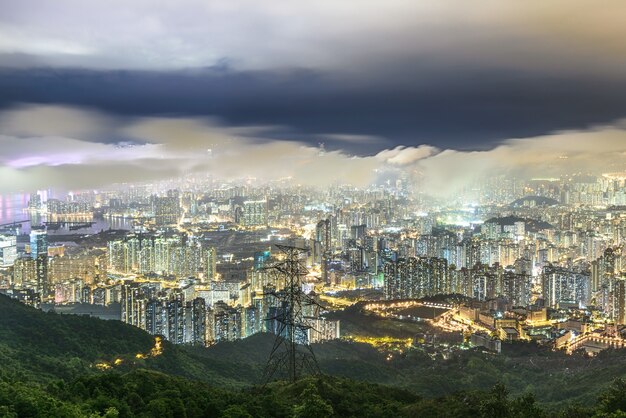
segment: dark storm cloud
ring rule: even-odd
[[[314,144],[324,142],[328,148],[340,148],[357,154],[370,154],[395,145],[431,144],[441,148],[486,149],[507,138],[530,137],[566,129],[583,129],[593,125],[609,123],[626,115],[626,83],[618,78],[603,78],[582,74],[557,75],[506,70],[443,68],[415,64],[407,69],[390,71],[388,79],[384,74],[356,80],[342,75],[309,70],[237,71],[224,67],[182,71],[103,71],[72,69],[4,69],[0,71],[0,107],[7,108],[19,103],[56,103],[97,109],[126,117],[155,115],[166,116],[213,116],[230,125],[270,125],[265,137],[294,139]],[[96,138],[103,141],[119,141],[125,138]],[[359,134],[372,140],[358,141]]]
[[[220,118],[224,124],[272,126],[268,138],[294,139],[312,144],[324,142],[327,147],[365,155],[396,145],[432,144],[440,148],[487,149],[509,138],[534,136],[564,129],[582,129],[626,116],[626,24],[626,9],[621,0],[528,0],[523,2],[434,0],[357,0],[298,2],[287,0],[160,0],[112,0],[105,2],[77,0],[22,0],[0,2],[0,68],[0,106],[6,108],[18,103],[56,103],[87,107],[129,117],[152,115],[200,116]],[[110,141],[121,141],[125,138],[103,138]]]

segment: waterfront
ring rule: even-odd
[[[48,228],[48,235],[81,235],[97,233],[103,230],[113,229],[132,230],[132,220],[123,218],[98,218],[82,217],[74,219],[77,222],[82,222],[91,223],[91,226],[76,229],[70,228],[70,224],[66,222],[57,222],[60,220],[50,218],[48,215],[28,210],[28,206],[30,199],[30,194],[26,193],[17,193],[13,194],[4,194],[0,195],[0,225],[10,224],[14,222],[28,221],[21,224],[20,233],[25,234],[29,233],[32,226],[38,226],[43,225],[47,222],[53,222],[57,223],[54,228]]]

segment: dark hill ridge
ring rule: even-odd
[[[99,363],[111,364],[118,358],[123,360],[122,364],[113,368],[123,371],[139,368],[148,368],[165,373],[202,381],[217,385],[232,387],[250,386],[262,382],[264,367],[275,338],[272,334],[258,334],[243,340],[220,343],[211,347],[176,346],[164,341],[162,354],[153,358],[137,359],[135,355],[149,353],[154,345],[154,337],[142,330],[118,321],[40,311],[0,294],[0,360],[10,367],[6,369],[42,382],[56,378],[73,378],[85,373],[99,373],[94,366]],[[372,381],[393,383],[396,371],[385,362],[385,356],[368,345],[338,341],[314,345],[314,349],[324,370],[340,375],[362,378]]]
[[[242,369],[237,362],[221,360],[218,356],[198,356],[191,350],[164,342],[162,354],[154,358],[138,359],[135,355],[149,353],[155,344],[155,338],[143,330],[115,320],[103,320],[91,317],[40,311],[0,294],[0,363],[8,366],[4,369],[18,375],[25,375],[34,380],[44,382],[57,378],[69,379],[85,374],[99,373],[95,365],[101,363],[112,364],[115,359],[122,359],[122,364],[113,368],[121,370],[148,368],[184,377],[202,380],[222,385],[237,386],[256,383],[258,376],[255,368]]]
[[[144,352],[149,350],[153,344],[153,337],[146,333],[136,328],[118,321],[107,321],[76,315],[61,315],[53,313],[45,313],[0,294],[0,341],[11,344],[16,347],[27,347],[39,350],[51,356],[61,355],[72,356],[94,361],[105,355],[113,356],[128,353]]]
[[[104,359],[112,359],[120,356],[146,352],[153,346],[154,338],[148,334],[129,325],[116,321],[106,321],[87,317],[46,313],[25,305],[0,294],[0,361],[7,371],[28,376],[33,379],[41,381],[56,378],[72,378],[89,370],[95,362]]]
[[[526,222],[526,219],[517,216],[509,215],[511,216],[499,217],[493,217],[485,221],[485,223],[493,223],[498,224],[501,226],[511,226],[513,225],[517,222]]]
[[[511,216],[499,217],[493,217],[485,221],[484,223],[493,223],[497,224],[501,226],[511,226],[518,222],[524,222],[526,230],[532,232],[537,232],[541,230],[548,229],[554,229],[554,226],[547,222],[539,220],[526,218],[510,215]]]
[[[139,376],[144,372],[160,381],[176,378],[176,382],[201,382],[225,391],[248,390],[261,382],[262,374],[274,337],[268,334],[259,334],[243,340],[220,343],[210,348],[179,346],[164,343],[163,353],[155,358],[136,359],[134,354],[149,352],[155,340],[149,334],[120,322],[42,312],[0,296],[0,409],[2,404],[2,382],[11,382],[10,388],[15,388],[15,381],[28,386],[46,387],[58,380],[68,381],[91,379],[99,385],[109,382],[109,374]],[[529,343],[505,344],[502,355],[495,356],[476,350],[457,351],[448,359],[417,349],[401,354],[396,352],[391,357],[364,344],[342,341],[334,341],[312,346],[324,374],[375,384],[383,384],[407,390],[417,395],[431,398],[450,395],[461,391],[488,390],[501,381],[515,396],[532,391],[540,402],[552,407],[562,407],[564,403],[577,402],[592,406],[598,394],[615,378],[626,377],[623,364],[626,359],[626,350],[604,351],[591,360],[579,355],[571,356],[539,348]],[[123,359],[122,364],[104,372],[94,367],[94,362],[106,361],[110,363],[117,358]],[[105,389],[84,393],[76,402],[85,402]],[[190,388],[196,383],[179,383]],[[122,396],[121,392],[114,391],[114,397]],[[148,397],[143,402],[152,402]]]
[[[549,206],[554,206],[559,204],[559,201],[552,198],[541,196],[525,196],[525,197],[518,199],[514,201],[510,204],[511,207],[518,208],[528,206],[538,206],[542,207]]]
[[[163,355],[133,363],[126,355],[152,346],[153,338],[142,331],[118,322],[40,312],[0,296],[0,417],[148,417],[152,416],[189,417],[415,417],[558,417],[622,416],[613,412],[626,410],[626,382],[619,380],[598,396],[613,378],[625,375],[622,365],[626,355],[623,351],[603,352],[592,360],[538,351],[530,345],[521,345],[516,351],[524,355],[495,356],[469,350],[447,361],[440,359],[433,361],[429,355],[416,351],[387,360],[366,345],[334,342],[314,346],[325,373],[356,377],[360,380],[335,376],[307,377],[293,384],[274,382],[264,387],[244,383],[256,378],[263,365],[264,351],[272,345],[273,335],[262,334],[243,340],[219,344],[208,349],[165,345]],[[89,359],[124,358],[125,363],[104,373],[89,366]],[[532,392],[538,399],[549,404],[537,404]],[[371,383],[386,381],[388,386]],[[507,387],[516,395],[509,395]]]

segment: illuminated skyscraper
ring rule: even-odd
[[[204,251],[204,281],[208,282],[212,281],[216,279],[216,271],[217,253],[215,247],[207,247]]]
[[[169,266],[170,256],[170,250],[177,242],[176,240],[169,238],[160,237],[155,239],[154,244],[155,270],[157,272],[168,272],[170,268]]]
[[[35,259],[42,254],[47,256],[48,246],[47,232],[44,227],[33,227],[30,234],[30,250],[31,258]]]
[[[16,259],[14,264],[13,275],[13,285],[18,288],[21,288],[29,286],[34,286],[36,283],[37,272],[36,271],[36,263],[34,259],[26,257]]]
[[[205,300],[201,298],[195,298],[192,302],[188,302],[185,313],[190,317],[190,326],[188,342],[195,345],[205,345],[207,320],[207,313]]]
[[[503,275],[503,284],[501,292],[502,296],[506,297],[509,302],[514,306],[526,306],[530,301],[532,283],[531,282],[532,278],[529,274],[519,273],[506,270]]]
[[[152,201],[153,211],[156,225],[159,226],[174,224],[178,223],[181,214],[179,194],[177,190],[169,190],[166,196],[153,196]]]
[[[622,325],[626,324],[626,277],[613,277],[611,287],[612,289],[611,293],[609,318],[613,320],[617,324]]]
[[[590,274],[587,272],[579,272],[549,265],[544,268],[542,273],[543,295],[546,305],[550,307],[557,307],[561,304],[566,303],[575,304],[585,306],[589,303],[591,286],[590,279]]]
[[[167,323],[167,311],[165,303],[162,300],[152,299],[146,304],[146,331],[153,335],[160,335],[167,336],[168,334]]]
[[[11,235],[0,235],[0,267],[8,267],[13,265],[17,257],[16,237]]]
[[[442,258],[432,257],[409,257],[405,259],[401,258],[396,261],[389,261],[384,264],[384,291],[386,299],[402,299],[419,298],[439,294],[451,293],[451,284],[447,260]]]
[[[245,201],[243,208],[243,224],[246,226],[263,226],[267,224],[267,200],[259,200],[257,201]]]
[[[175,344],[180,344],[184,343],[184,306],[182,300],[177,298],[167,302],[168,330],[167,340]]]

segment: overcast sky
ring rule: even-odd
[[[519,2],[496,0],[457,1],[449,0],[321,0],[306,2],[279,0],[187,0],[165,1],[143,0],[24,0],[0,2],[0,132],[6,144],[20,141],[21,155],[9,154],[5,145],[0,152],[6,170],[18,170],[25,179],[27,171],[57,170],[107,164],[91,147],[116,147],[115,164],[137,157],[119,144],[133,143],[143,158],[153,158],[154,147],[189,143],[176,129],[169,138],[139,135],[131,129],[151,121],[206,130],[200,137],[236,136],[238,151],[264,145],[263,149],[283,152],[284,161],[297,150],[315,148],[322,142],[340,158],[378,163],[402,148],[403,154],[390,162],[442,159],[441,155],[491,155],[499,149],[533,143],[533,139],[576,134],[595,142],[599,132],[616,135],[612,142],[626,144],[620,120],[626,117],[626,10],[623,1],[529,0]],[[202,169],[206,164],[178,155],[169,170],[152,176],[175,173],[181,166]],[[21,146],[27,142],[60,150],[55,157],[30,154]],[[87,145],[81,158],[63,152],[71,140]],[[361,164],[356,172],[377,168]],[[199,148],[209,148],[200,139]]]

